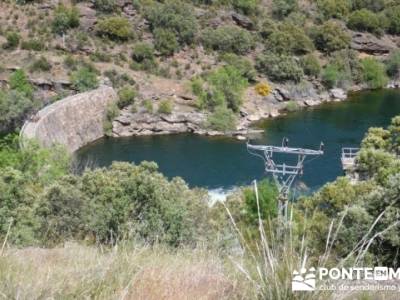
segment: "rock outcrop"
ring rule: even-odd
[[[69,152],[73,152],[82,147],[104,136],[103,123],[105,112],[108,104],[117,101],[118,97],[113,88],[106,86],[102,86],[95,90],[71,96],[58,101],[42,109],[38,113],[25,123],[21,131],[21,137],[29,139],[36,139],[43,146],[47,147],[56,144],[64,145]]]
[[[387,37],[379,38],[369,33],[355,32],[352,37],[351,46],[352,49],[370,54],[385,54],[390,52],[391,50],[396,49],[396,45]]]

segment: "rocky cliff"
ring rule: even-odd
[[[117,101],[118,97],[113,88],[106,86],[102,86],[95,90],[75,95],[65,98],[46,107],[38,112],[38,113],[25,123],[21,131],[21,136],[25,138],[38,140],[41,145],[48,146],[55,144],[60,144],[66,146],[67,150],[71,152],[75,151],[81,147],[100,138],[104,135],[103,126],[103,121],[107,104]]]

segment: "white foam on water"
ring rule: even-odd
[[[211,206],[215,204],[217,202],[222,202],[226,201],[227,197],[237,190],[237,187],[224,188],[220,187],[222,188],[217,188],[208,190],[208,194],[210,198],[210,200],[209,205]]]

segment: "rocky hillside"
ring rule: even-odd
[[[112,86],[119,94],[118,104],[108,108],[104,126],[108,135],[121,136],[189,131],[204,134],[216,134],[230,132],[239,135],[246,132],[252,122],[306,106],[316,105],[324,101],[345,99],[348,90],[395,86],[399,74],[400,54],[397,50],[400,43],[400,7],[396,1],[344,0],[299,1],[295,0],[207,0],[155,1],[136,0],[40,1],[17,0],[0,2],[0,82],[2,89],[0,96],[0,132],[9,132],[20,127],[23,121],[43,106],[72,94],[94,89],[103,84]]]

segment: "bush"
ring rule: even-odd
[[[88,67],[82,67],[77,70],[71,73],[70,78],[74,88],[80,92],[83,92],[88,91],[94,89],[98,87],[98,82],[97,75],[93,70]]]
[[[164,3],[157,3],[147,12],[146,16],[150,23],[153,32],[157,29],[161,29],[166,30],[174,35],[177,42],[182,45],[185,44],[191,44],[194,40],[197,30],[197,21],[192,7],[186,3],[181,1],[172,0]]]
[[[266,96],[270,94],[272,89],[271,88],[267,83],[258,83],[255,87],[256,92],[261,96]]]
[[[105,36],[112,40],[116,40],[123,41],[127,40],[133,37],[133,32],[129,20],[123,17],[108,17],[99,21],[96,27],[97,34],[101,36]]]
[[[362,10],[355,11],[351,14],[348,20],[347,25],[349,28],[354,30],[361,31],[366,31],[374,33],[378,33],[382,32],[382,30],[379,17],[373,12],[370,11],[366,9],[360,9]]]
[[[135,89],[129,86],[125,86],[119,90],[118,93],[119,99],[117,104],[120,109],[133,104],[137,93]]]
[[[279,19],[282,19],[287,16],[291,13],[298,9],[298,5],[297,0],[273,0],[272,3],[272,12],[275,17]]]
[[[44,56],[41,56],[41,57],[33,62],[30,68],[30,70],[34,72],[38,71],[42,71],[45,72],[50,71],[52,67],[50,63],[48,61]]]
[[[3,48],[5,49],[9,49],[11,50],[15,49],[19,46],[20,40],[20,36],[18,33],[14,32],[8,32],[6,35],[7,42],[3,44]]]
[[[60,34],[62,34],[69,30],[69,29],[74,28],[79,26],[79,11],[74,7],[67,7],[63,5],[60,5],[55,9],[54,18],[52,22],[52,26],[53,32]]]
[[[109,13],[113,12],[117,10],[117,5],[115,0],[95,0],[94,3],[94,7],[98,10],[102,11],[103,12]]]
[[[103,72],[103,75],[107,77],[111,82],[113,87],[115,88],[119,88],[128,85],[133,85],[135,84],[135,80],[127,74],[125,73],[119,74],[116,70],[112,69],[113,70],[108,70]]]
[[[158,113],[165,114],[171,114],[173,109],[173,102],[172,104],[171,100],[166,99],[161,101],[158,107]]]
[[[9,79],[9,85],[11,89],[16,91],[22,94],[26,97],[28,98],[32,98],[33,96],[33,87],[30,83],[27,76],[24,71],[21,69],[12,73]]]
[[[236,10],[246,15],[252,15],[256,13],[257,12],[258,0],[232,0],[232,4],[235,10]]]
[[[174,33],[172,31],[159,28],[158,27],[155,31],[154,29],[155,48],[163,55],[171,55],[178,50],[179,46],[179,45]]]
[[[387,74],[393,78],[398,78],[400,74],[400,50],[395,50],[397,51],[392,52],[386,62]]]
[[[22,40],[21,47],[22,49],[26,50],[41,51],[45,49],[45,45],[41,40],[37,39],[29,39],[31,40],[23,41]]]
[[[349,46],[350,41],[350,37],[346,31],[344,31],[342,27],[333,21],[326,21],[323,25],[315,27],[312,31],[311,34],[313,38],[315,46],[320,50],[329,53],[346,48]]]
[[[223,52],[230,52],[242,55],[245,54],[253,48],[255,44],[252,35],[246,30],[233,26],[223,26],[216,29],[208,29],[203,32],[202,39],[204,46],[207,48]]]
[[[268,222],[274,218],[278,215],[278,191],[275,184],[268,180],[264,179],[257,183],[258,197],[258,206],[255,193],[253,187],[248,187],[243,189],[244,205],[244,215],[245,221],[247,225],[258,226],[259,222],[259,217],[264,221]]]
[[[229,65],[235,68],[239,71],[242,76],[248,79],[248,81],[254,81],[256,77],[256,72],[250,60],[244,58],[232,53],[226,53],[222,55],[221,54],[221,59]]]
[[[284,55],[264,55],[257,56],[256,63],[256,68],[262,73],[269,77],[271,80],[280,82],[283,81],[290,81],[299,82],[303,76],[303,72],[301,68],[293,57]]]
[[[147,113],[153,113],[154,110],[152,101],[148,99],[147,99],[143,101],[143,106],[145,109]]]
[[[351,10],[351,8],[352,4],[350,0],[317,0],[317,4],[318,8],[326,19],[335,18],[340,19],[344,19],[348,15]]]
[[[218,106],[225,106],[235,112],[238,112],[242,101],[242,95],[244,90],[248,84],[247,80],[243,77],[237,69],[231,66],[226,66],[216,70],[207,77],[208,86],[206,92],[201,88],[193,91],[199,96],[199,105],[203,108],[213,109]]]
[[[207,125],[210,129],[225,132],[236,129],[235,128],[236,122],[236,118],[234,113],[228,108],[222,105],[218,106],[217,106],[212,114],[208,116],[207,121]]]
[[[152,45],[148,43],[142,42],[135,44],[133,49],[132,56],[133,60],[139,63],[141,63],[145,61],[153,61],[154,59],[154,50]]]
[[[361,62],[363,73],[363,78],[364,82],[366,82],[370,88],[375,89],[381,88],[385,87],[388,81],[385,70],[385,66],[384,65],[373,58],[366,58],[361,61]]]
[[[285,106],[285,110],[287,110],[289,112],[294,112],[299,110],[300,108],[299,104],[297,103],[299,102],[293,101],[288,101]]]
[[[352,0],[353,10],[367,9],[372,11],[377,12],[383,10],[388,3],[387,4],[385,0]]]
[[[313,51],[314,47],[312,40],[304,33],[303,29],[293,25],[286,25],[279,28],[282,29],[271,33],[265,41],[267,49],[268,49],[278,54],[303,54]]]
[[[400,32],[400,5],[397,6],[393,7],[392,7],[386,10],[386,14],[388,21],[388,29],[389,33],[395,34],[399,34]]]
[[[319,76],[321,71],[321,67],[319,61],[314,55],[310,54],[303,57],[302,58],[300,62],[301,65],[303,69],[304,74],[310,76],[314,77],[318,77]]]
[[[5,134],[11,132],[15,130],[23,124],[24,119],[34,106],[33,102],[25,95],[17,91],[12,91],[6,92],[0,90],[0,134]]]

